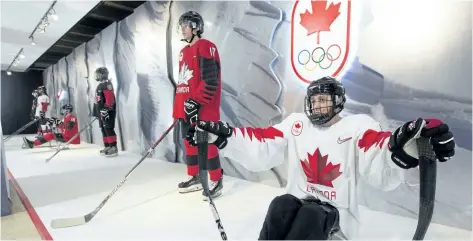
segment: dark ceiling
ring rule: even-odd
[[[91,40],[99,33],[113,23],[121,20],[133,13],[136,8],[147,1],[101,1],[69,30],[55,43],[32,64],[27,70],[43,70],[57,63],[62,58],[71,54],[76,47]]]

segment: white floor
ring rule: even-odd
[[[176,240],[216,240],[221,239],[207,202],[202,201],[201,192],[182,195],[177,192],[177,185],[185,176],[185,166],[149,158],[138,167],[125,184],[108,202],[94,219],[82,226],[54,230],[50,226],[51,221],[57,218],[82,216],[94,210],[99,204],[116,186],[136,162],[140,159],[139,155],[125,152],[114,158],[99,156],[99,146],[87,144],[72,146],[70,150],[61,152],[47,164],[44,160],[56,151],[49,147],[34,149],[21,149],[21,137],[16,137],[5,143],[7,163],[9,169],[27,196],[50,233],[55,240],[87,240],[91,239],[124,240],[148,239],[157,240],[171,239]],[[229,240],[256,240],[258,236],[269,203],[274,196],[282,194],[284,190],[229,177],[224,177],[224,194],[215,201]],[[362,233],[364,238],[389,239],[412,239],[417,220],[372,211],[362,208]],[[471,240],[471,232],[432,223],[425,239],[434,240]]]

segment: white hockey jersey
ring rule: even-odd
[[[35,116],[38,117],[40,116],[40,111],[44,112],[46,118],[50,118],[51,116],[50,103],[49,98],[48,96],[43,94],[37,97],[37,103],[36,107]]]
[[[233,136],[229,138],[227,147],[219,153],[224,156],[233,159],[249,170],[254,172],[265,171],[277,166],[288,160],[288,175],[287,192],[299,198],[303,198],[312,195],[322,200],[330,202],[336,206],[340,213],[340,223],[343,234],[349,239],[358,238],[359,220],[358,183],[361,178],[373,186],[385,191],[394,189],[404,181],[404,171],[391,161],[388,145],[390,132],[382,131],[380,124],[367,115],[353,115],[343,118],[330,127],[322,127],[313,125],[304,113],[293,113],[279,124],[266,128],[234,128]]]

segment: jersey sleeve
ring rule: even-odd
[[[380,124],[372,119],[370,121],[366,121],[363,127],[358,132],[357,137],[356,148],[358,171],[359,176],[363,179],[370,185],[381,190],[386,191],[392,190],[399,186],[404,180],[404,170],[397,166],[391,159],[391,152],[388,147],[389,140],[391,132],[387,131],[383,131]]]
[[[193,99],[202,105],[208,104],[214,99],[217,92],[218,88],[220,88],[220,60],[218,51],[216,47],[213,43],[206,41],[202,45],[198,47],[198,64],[200,72],[200,80],[198,85],[196,89],[193,93]]]
[[[108,109],[113,109],[113,107],[115,104],[115,96],[113,87],[112,83],[106,82],[103,89],[104,105],[104,107]]]
[[[245,169],[256,172],[266,171],[283,163],[287,156],[288,145],[288,141],[290,122],[288,117],[280,123],[266,128],[254,128],[250,127],[238,128],[234,128],[232,137],[228,138],[228,143],[225,149],[221,152],[223,156],[230,158],[241,164]]]

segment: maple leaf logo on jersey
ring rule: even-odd
[[[331,162],[327,163],[328,155],[322,156],[318,147],[312,156],[309,152],[308,155],[308,160],[300,161],[305,174],[307,177],[307,182],[311,183],[325,186],[333,188],[333,181],[339,177],[343,173],[340,170],[340,164],[334,165]]]
[[[179,71],[178,81],[177,85],[188,85],[188,81],[193,77],[193,70],[188,69],[188,68],[187,64],[183,64],[180,73]]]

